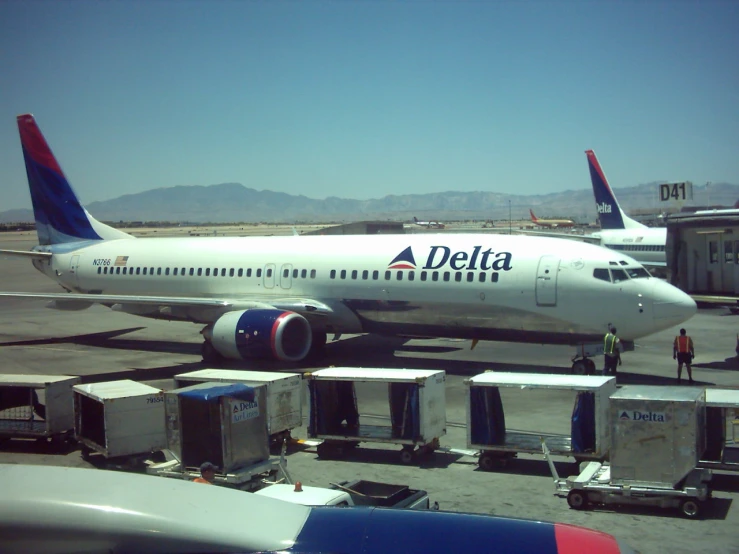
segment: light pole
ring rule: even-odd
[[[509,209],[509,235],[513,234],[512,233],[512,226],[511,207],[511,201],[512,200],[508,199]]]

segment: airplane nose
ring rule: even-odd
[[[697,306],[694,300],[687,294],[675,287],[658,279],[654,279],[653,304],[653,316],[655,320],[659,320],[660,325],[670,326],[679,324],[691,318],[697,311]]]

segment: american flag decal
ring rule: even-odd
[[[126,266],[128,258],[128,256],[118,256],[115,261],[114,265],[117,266]]]

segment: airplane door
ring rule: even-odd
[[[291,275],[292,269],[292,264],[283,264],[281,268],[280,281],[280,287],[283,289],[290,289],[292,284],[292,279]]]
[[[71,277],[71,281],[76,285],[78,284],[78,277],[77,275],[79,263],[79,255],[74,255],[71,259],[69,268],[69,272]]]
[[[537,272],[536,287],[536,300],[538,306],[556,306],[556,297],[557,277],[560,260],[557,256],[545,255],[540,258]]]
[[[263,276],[263,285],[265,289],[273,289],[275,285],[275,264],[267,264],[264,269]]]

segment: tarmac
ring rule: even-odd
[[[358,478],[403,484],[426,490],[443,510],[480,513],[575,524],[611,533],[643,554],[712,552],[739,553],[739,506],[732,505],[739,497],[739,475],[715,472],[712,484],[714,492],[701,520],[688,520],[673,510],[641,507],[600,508],[588,511],[570,510],[565,499],[554,495],[553,479],[543,455],[520,455],[503,470],[488,473],[477,468],[477,457],[463,453],[467,448],[465,390],[464,379],[487,370],[569,374],[573,347],[481,342],[472,351],[470,341],[437,339],[415,340],[358,335],[344,337],[327,345],[325,359],[313,367],[267,362],[251,363],[243,369],[303,372],[326,366],[390,367],[446,370],[447,434],[440,439],[443,450],[418,463],[403,465],[399,458],[400,445],[363,444],[343,460],[318,459],[314,445],[294,444],[287,453],[288,469],[294,479],[315,487]],[[83,312],[65,312],[46,309],[44,301],[2,298],[0,302],[0,365],[3,373],[77,375],[87,382],[131,379],[166,389],[173,388],[173,375],[204,368],[200,356],[200,325],[149,320],[95,306]],[[693,368],[696,386],[739,388],[739,364],[735,352],[739,318],[724,309],[701,310],[683,325],[693,338],[697,354]],[[676,385],[676,364],[672,358],[672,342],[678,327],[638,340],[635,351],[624,353],[617,384]],[[521,394],[504,400],[507,426],[521,430],[568,433],[573,401],[571,393],[558,393],[545,396]],[[91,467],[76,449],[56,453],[51,445],[25,440],[12,440],[0,445],[0,463],[31,464]],[[0,255],[4,291],[61,292],[60,288],[34,269],[29,260]],[[380,422],[388,418],[386,388],[373,386],[358,389],[360,417]],[[36,243],[35,232],[0,235],[1,249],[27,250]],[[560,476],[578,473],[572,458],[555,458]],[[304,426],[293,431],[293,438],[306,439],[308,408],[304,402]]]

